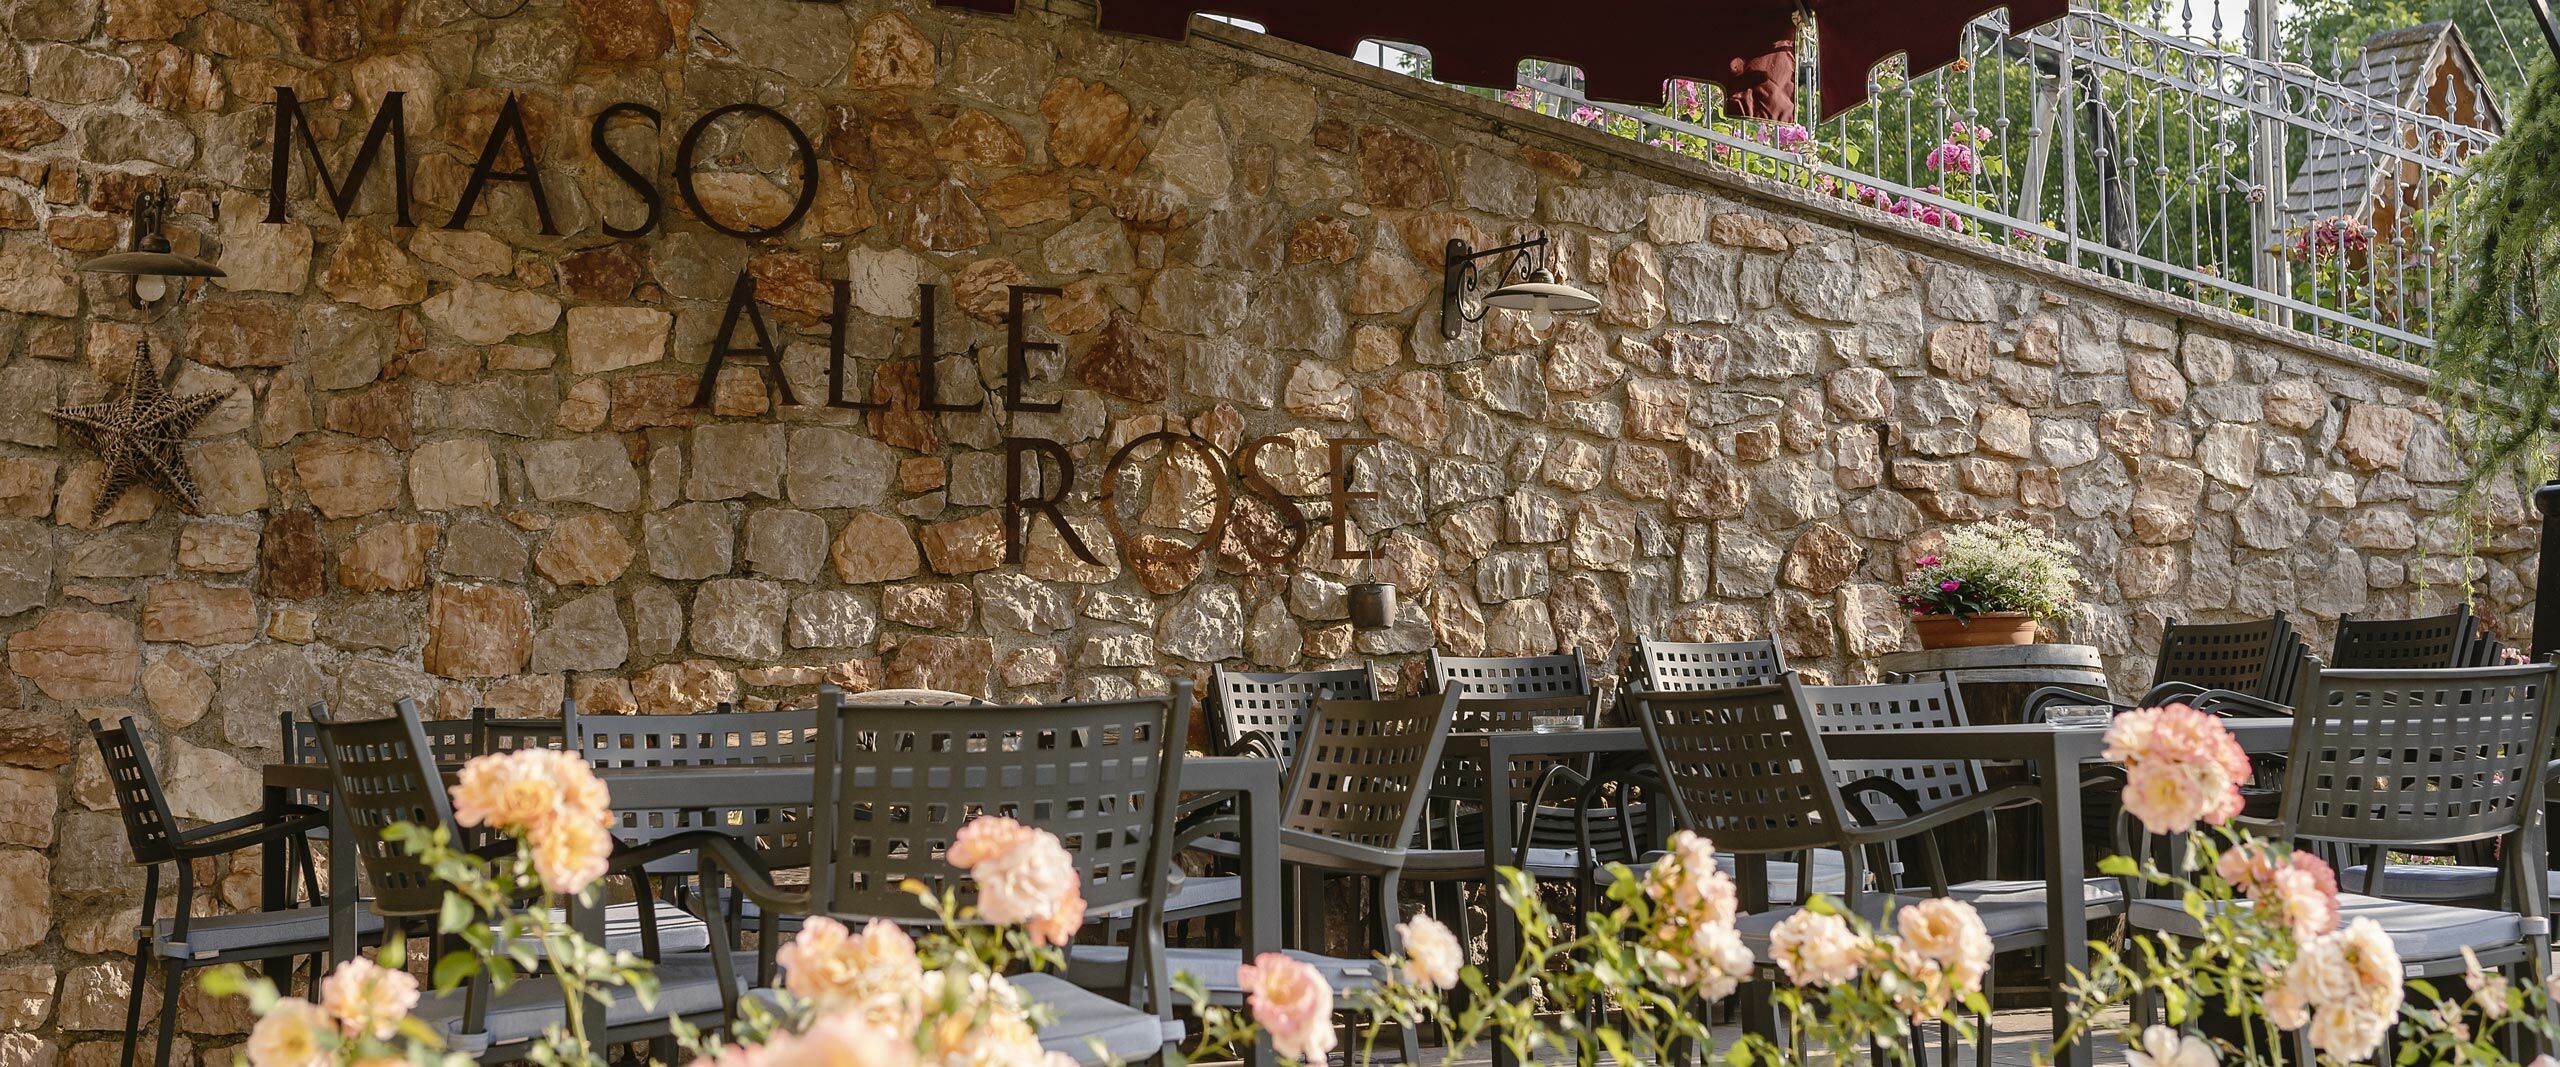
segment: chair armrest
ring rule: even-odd
[[[1852,812],[1871,825],[1877,822],[1870,810],[1857,800],[1858,794],[1875,793],[1893,802],[1906,818],[1921,813],[1923,806],[1918,795],[1905,784],[1883,775],[1871,775],[1840,786],[1840,792],[1844,798],[1861,810]]]
[[[810,905],[810,893],[779,886],[771,877],[770,869],[736,838],[718,831],[695,829],[635,845],[618,847],[608,861],[611,871],[636,871],[657,860],[692,852],[707,860],[733,882],[738,892],[764,908],[804,912]]]
[[[2033,801],[2041,795],[2038,786],[2019,784],[1969,796],[1920,815],[1864,827],[1844,828],[1845,835],[1858,844],[1887,843],[1930,831],[1997,808],[2016,807],[2021,800]]]
[[[1274,759],[1278,759],[1280,748],[1277,737],[1268,731],[1252,730],[1244,733],[1228,746],[1227,755]]]
[[[1327,871],[1363,874],[1400,870],[1406,861],[1406,850],[1362,845],[1300,830],[1281,829],[1278,841],[1283,861]]]
[[[2222,717],[2247,718],[2274,718],[2289,717],[2294,713],[2291,707],[2248,694],[2227,690],[2199,691],[2189,702],[2200,710]]]
[[[262,812],[196,829],[181,835],[173,849],[179,857],[192,859],[225,855],[252,846],[278,842],[325,827],[329,817],[317,809],[297,807],[272,813]]]
[[[2206,691],[2201,687],[2190,683],[2172,681],[2160,683],[2147,691],[2139,702],[2139,706],[2157,706],[2164,703],[2187,700]]]

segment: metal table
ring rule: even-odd
[[[2044,872],[2048,888],[2048,956],[2060,965],[2049,965],[2054,1029],[2058,1034],[2072,1008],[2065,989],[2072,972],[2089,968],[2088,915],[2081,887],[2087,875],[2081,839],[2082,823],[2079,767],[2102,761],[2105,730],[2094,726],[2060,726],[2038,723],[1824,733],[1822,742],[1827,756],[1845,759],[1957,759],[2012,760],[2032,764],[2043,802]],[[2253,754],[2288,751],[2293,720],[2285,718],[2223,720],[2245,750]],[[2088,1067],[2091,1052],[2084,1042],[2056,1046],[2052,1062],[2059,1067]]]
[[[1560,756],[1646,753],[1644,733],[1634,726],[1549,733],[1514,731],[1452,733],[1444,745],[1442,761],[1467,760],[1485,769],[1481,802],[1486,813],[1510,812],[1515,801],[1509,771],[1512,764],[1528,759],[1550,759]],[[1518,965],[1521,937],[1514,913],[1495,902],[1488,910],[1488,980],[1497,984]],[[1484,821],[1487,865],[1484,875],[1488,887],[1501,885],[1496,868],[1516,865],[1516,819],[1488,816]],[[1516,1062],[1503,1042],[1494,1042],[1491,1056],[1496,1067],[1512,1067]]]
[[[1242,952],[1247,956],[1282,949],[1277,895],[1255,889],[1278,884],[1281,768],[1277,760],[1242,757],[1187,757],[1181,764],[1181,789],[1186,795],[1231,794],[1240,798],[1243,896]],[[667,810],[702,804],[711,797],[721,806],[805,806],[814,794],[812,768],[806,765],[737,765],[597,769],[616,809]],[[351,847],[353,834],[334,809],[329,847],[330,938],[332,959],[352,958],[357,952],[355,911],[358,858]],[[283,808],[294,791],[328,792],[333,786],[325,765],[271,764],[263,768],[266,806],[271,810]],[[290,905],[283,849],[268,849],[263,859],[262,904],[271,909]],[[592,943],[603,944],[604,909],[570,904],[570,922]],[[1259,1067],[1268,1067],[1272,1057],[1267,1041],[1258,1042],[1251,1059]],[[588,1014],[590,1025],[601,1028],[602,1012]]]

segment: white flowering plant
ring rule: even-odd
[[[2075,603],[2081,579],[2077,570],[2078,552],[2072,545],[2024,521],[2006,517],[1949,529],[1938,552],[1921,557],[1894,593],[1899,604],[1916,615],[1952,615],[1961,619],[1984,613],[2017,612],[2041,619],[2056,617]]]

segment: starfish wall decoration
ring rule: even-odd
[[[94,524],[129,487],[147,480],[188,513],[199,513],[199,492],[182,447],[194,425],[229,395],[224,391],[177,396],[170,393],[153,366],[146,338],[138,345],[126,392],[101,403],[68,406],[48,412],[66,431],[90,445],[105,462],[105,472],[89,518]]]

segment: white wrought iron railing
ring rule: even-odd
[[[2348,62],[2352,88],[2298,65],[2249,57],[2211,40],[2173,34],[2098,12],[2075,11],[2053,24],[2013,35],[1998,12],[1973,23],[1958,63],[1911,79],[1887,69],[1871,77],[1869,101],[1833,120],[1808,126],[1722,118],[1705,88],[1676,82],[1667,107],[1639,108],[1588,100],[1570,68],[1528,64],[1508,102],[1825,195],[2399,357],[2422,361],[2431,343],[2436,300],[2453,284],[2450,222],[2463,163],[2495,142],[2494,133],[2427,114],[2365,90],[2397,92],[2415,73],[2384,69],[2372,53]],[[1427,61],[1387,48],[1378,64],[1427,76]]]

